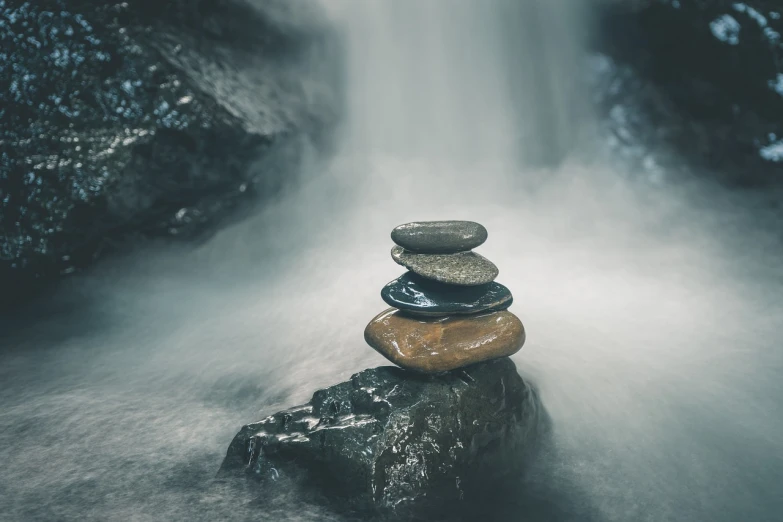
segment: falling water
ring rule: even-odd
[[[346,150],[364,154],[456,162],[495,159],[506,160],[519,157],[520,148],[529,155],[562,154],[568,142],[570,119],[578,102],[574,89],[580,27],[581,2],[494,0],[486,3],[469,0],[388,1],[326,0],[346,34],[349,64],[349,122],[346,132]]]
[[[539,459],[527,490],[486,518],[504,520],[776,520],[783,509],[779,486],[783,481],[782,353],[780,343],[783,283],[777,232],[757,226],[747,202],[713,188],[695,187],[701,197],[680,188],[647,186],[627,181],[628,174],[595,162],[574,147],[583,102],[573,80],[580,55],[582,15],[571,1],[324,0],[346,43],[348,106],[339,152],[326,163],[311,164],[311,180],[194,249],[158,247],[129,260],[108,261],[93,273],[70,280],[53,300],[6,323],[0,356],[0,519],[87,520],[338,520],[337,516],[293,496],[265,505],[248,504],[249,492],[224,490],[210,482],[238,426],[308,398],[314,389],[346,379],[353,372],[385,362],[362,342],[363,325],[383,308],[379,288],[401,272],[389,257],[389,230],[399,223],[420,219],[472,219],[487,225],[490,240],[479,250],[502,269],[498,280],[515,292],[514,312],[527,324],[528,343],[514,358],[521,372],[537,384],[555,425],[553,451]]]

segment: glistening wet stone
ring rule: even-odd
[[[377,316],[366,326],[364,337],[368,344],[382,355],[400,367],[426,373],[434,373],[452,370],[491,359],[512,355],[523,346],[525,339],[525,330],[520,320],[512,313],[504,311],[478,315],[441,317],[437,318],[411,317],[392,307]]]
[[[477,247],[484,243],[488,236],[487,229],[478,223],[467,221],[422,221],[409,223],[396,227],[391,234],[392,240],[398,245],[412,252],[425,253],[451,253],[467,251]]]
[[[389,283],[382,289],[381,296],[386,303],[407,313],[425,316],[443,316],[457,314],[472,314],[483,312],[505,310],[512,304],[513,298],[509,289],[501,284],[494,282],[483,285],[471,286],[458,286],[441,283],[419,276],[412,272],[408,272]]]
[[[442,509],[481,499],[485,486],[502,485],[525,469],[526,459],[549,429],[549,420],[535,390],[522,379],[510,359],[502,358],[457,371],[435,376],[422,375],[392,367],[380,367],[362,371],[347,381],[316,392],[309,403],[277,413],[263,420],[244,426],[232,441],[220,471],[221,479],[235,476],[256,479],[258,494],[291,494],[292,488],[301,485],[296,494],[308,489],[306,485],[318,485],[330,503],[393,511],[394,520],[410,520],[427,507],[442,515]]]
[[[423,277],[444,283],[456,285],[483,285],[491,282],[497,277],[499,270],[491,261],[474,252],[462,252],[451,254],[419,254],[408,251],[399,246],[394,246],[391,252],[392,257],[395,262]]]
[[[80,270],[110,251],[125,254],[145,237],[197,239],[225,224],[228,217],[278,193],[296,178],[299,160],[313,147],[327,146],[335,124],[339,122],[341,83],[334,71],[342,59],[341,40],[315,1],[296,9],[280,9],[285,2],[249,2],[245,0],[131,1],[40,0],[28,2],[0,0],[0,307],[16,306],[56,279]],[[318,85],[317,94],[307,90],[309,85]]]

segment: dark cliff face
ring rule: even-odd
[[[54,0],[27,2],[0,0],[0,287],[6,304],[50,281],[89,264],[101,251],[129,246],[134,238],[153,236],[194,237],[250,201],[279,190],[295,173],[298,160],[309,145],[321,146],[338,113],[336,40],[313,3],[272,1],[208,0],[101,2]]]
[[[632,109],[639,113],[625,118],[638,120],[635,131],[641,141],[669,148],[695,168],[709,171],[726,183],[743,186],[763,186],[783,183],[783,4],[770,0],[733,1],[647,0],[635,2],[599,2],[593,47],[610,58],[613,66],[611,77],[604,85],[601,108],[610,113],[623,98],[634,98]]]

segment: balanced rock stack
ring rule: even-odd
[[[525,332],[521,320],[506,309],[512,304],[512,295],[508,288],[494,281],[499,271],[491,261],[472,251],[486,241],[488,234],[483,225],[468,221],[431,221],[410,223],[396,227],[390,235],[396,245],[391,252],[393,260],[410,270],[386,285],[381,292],[382,299],[393,307],[376,316],[365,329],[365,339],[371,347],[400,367],[426,373],[438,373],[513,354],[521,348],[525,340]]]

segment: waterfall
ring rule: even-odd
[[[578,73],[577,60],[583,23],[581,1],[553,0],[398,0],[385,2],[357,0],[324,0],[346,35],[348,116],[345,143],[347,150],[365,153],[460,163],[486,160],[513,161],[535,161],[562,157],[571,145],[573,119],[580,102],[573,75]]]

